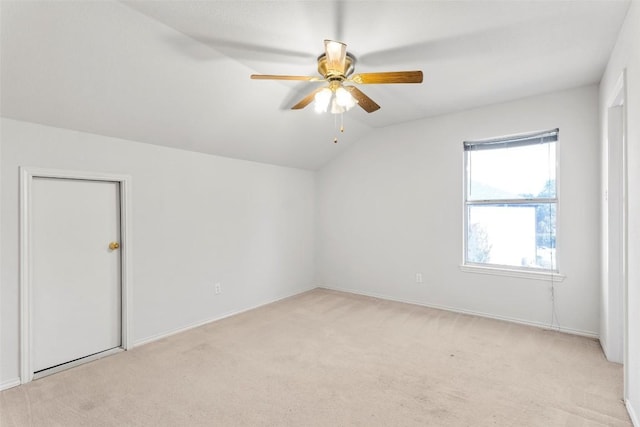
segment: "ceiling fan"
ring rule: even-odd
[[[318,71],[322,77],[281,75],[269,75],[255,74],[251,75],[251,79],[277,80],[297,80],[313,82],[326,81],[328,85],[314,90],[292,107],[293,110],[302,109],[315,100],[315,111],[339,114],[349,110],[357,104],[368,113],[378,110],[380,106],[355,86],[347,84],[380,84],[403,83],[420,83],[424,80],[422,71],[406,71],[365,73],[353,74],[356,60],[354,56],[346,51],[346,44],[330,40],[324,40],[325,52],[317,58]]]

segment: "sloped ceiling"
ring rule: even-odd
[[[283,1],[66,1],[1,1],[0,112],[6,117],[194,151],[313,170],[319,168],[357,140],[383,126],[598,82],[629,6],[629,0],[589,1]],[[371,115],[357,108],[344,115],[345,133],[339,134],[335,116],[315,114],[311,108],[296,112],[288,109],[316,86],[310,83],[249,80],[251,73],[316,75],[316,61],[326,38],[343,41],[357,58],[356,72],[422,69],[426,78],[422,85],[369,85],[360,88],[383,107]]]

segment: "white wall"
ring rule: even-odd
[[[19,183],[18,166],[25,166],[128,174],[132,176],[132,201],[134,342],[140,342],[169,332],[298,293],[313,287],[314,211],[314,176],[312,172],[206,155],[6,119],[1,120],[2,159],[1,216],[2,254],[0,298],[1,322],[0,385],[12,384],[19,377],[18,187]],[[222,295],[214,295],[213,284],[221,281],[223,290]]]
[[[624,24],[600,85],[600,121],[602,125],[602,144],[606,148],[607,122],[607,107],[614,94],[616,84],[621,73],[626,69],[626,90],[627,142],[628,198],[627,202],[628,218],[627,242],[628,246],[628,283],[627,298],[628,302],[626,320],[628,329],[626,346],[627,350],[625,365],[625,390],[628,409],[636,426],[640,426],[640,265],[637,261],[640,257],[640,52],[640,2],[636,0],[631,4]]]
[[[549,325],[552,314],[550,283],[546,281],[462,272],[463,156],[463,141],[559,127],[559,162],[558,259],[561,272],[567,278],[556,286],[556,309],[561,329],[596,336],[599,328],[599,164],[598,89],[594,85],[380,129],[373,137],[361,141],[320,171],[317,178],[317,282],[323,286],[434,306],[438,306],[541,325]],[[415,284],[416,272],[424,273],[424,284]]]

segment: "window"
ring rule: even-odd
[[[556,215],[558,203],[556,181],[556,149],[558,137],[558,129],[548,131],[487,140],[464,142],[465,162],[465,265],[494,267],[551,272],[557,271],[556,250]]]

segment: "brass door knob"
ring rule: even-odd
[[[118,242],[111,242],[109,245],[109,249],[112,250],[114,250],[119,249],[120,245]]]

